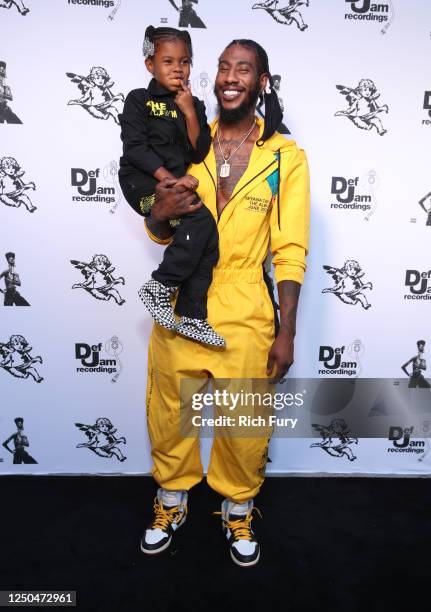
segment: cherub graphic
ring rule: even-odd
[[[427,216],[426,226],[431,226],[431,192],[430,192],[419,201],[419,204],[426,214]]]
[[[369,79],[361,79],[358,85],[355,89],[349,88],[342,85],[335,85],[341,94],[345,96],[349,106],[346,110],[336,112],[334,116],[345,116],[353,122],[359,129],[371,130],[374,125],[379,135],[383,136],[387,131],[384,127],[378,115],[382,113],[388,113],[388,105],[379,106],[377,100],[380,96],[373,81]]]
[[[308,26],[304,21],[301,12],[297,9],[303,5],[307,7],[309,6],[309,0],[288,0],[287,4],[288,5],[278,9],[279,0],[268,0],[264,2],[257,3],[252,6],[252,10],[259,9],[263,9],[278,23],[286,25],[291,25],[294,21],[301,32],[308,28]]]
[[[118,115],[119,111],[114,104],[119,101],[124,101],[124,95],[121,93],[114,95],[111,90],[114,84],[105,68],[101,67],[93,67],[87,77],[85,77],[72,73],[66,73],[73,83],[78,83],[78,87],[83,95],[80,99],[73,99],[68,102],[68,105],[77,105],[81,106],[95,118],[106,120],[111,116],[117,124],[119,124]]]
[[[76,448],[88,448],[101,457],[110,458],[115,457],[122,462],[127,459],[118,447],[121,443],[126,444],[126,437],[115,437],[117,430],[108,418],[98,418],[93,426],[79,423],[74,423],[88,438],[88,442],[77,444]]]
[[[317,424],[312,424],[313,429],[319,432],[323,439],[322,442],[313,443],[310,447],[319,447],[331,456],[340,458],[344,456],[348,458],[349,461],[353,461],[357,458],[350,447],[351,444],[358,444],[358,439],[350,436],[349,437],[350,431],[344,419],[337,418],[339,419],[333,419],[328,427]]]
[[[354,260],[347,260],[341,269],[325,265],[323,267],[326,272],[331,275],[336,284],[334,287],[322,289],[322,293],[333,293],[342,301],[347,304],[354,305],[360,303],[365,310],[371,307],[366,298],[363,292],[367,289],[372,290],[373,286],[370,282],[365,283],[361,280],[365,273],[362,270],[358,262]]]
[[[114,278],[112,274],[115,269],[106,255],[101,254],[99,255],[94,255],[91,263],[82,262],[75,260],[71,260],[72,265],[79,270],[85,277],[85,282],[72,285],[72,289],[79,288],[84,289],[95,298],[100,300],[109,301],[112,297],[118,305],[122,305],[125,301],[114,287],[119,284],[125,285],[125,281],[123,277]]]
[[[34,182],[25,183],[21,177],[26,173],[21,168],[17,160],[12,157],[4,157],[0,159],[0,202],[8,206],[15,207],[20,207],[22,204],[29,212],[33,213],[37,208],[32,202],[29,197],[25,192],[36,189]]]
[[[42,363],[41,356],[32,357],[30,353],[33,349],[22,335],[12,335],[6,344],[0,342],[0,367],[7,371],[14,377],[27,379],[30,375],[38,384],[44,380],[33,366],[36,363]]]
[[[29,11],[30,9],[24,6],[22,0],[0,0],[0,8],[4,8],[9,9],[13,6],[15,6],[21,15],[25,16]]]

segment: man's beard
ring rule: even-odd
[[[256,82],[255,86],[249,93],[246,99],[235,109],[225,109],[223,107],[215,85],[214,89],[214,93],[217,99],[218,105],[217,110],[221,123],[228,125],[232,125],[241,121],[250,114],[250,110],[255,110],[260,92],[260,86],[258,82]]]

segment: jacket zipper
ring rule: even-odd
[[[263,173],[275,163],[278,161],[274,160],[269,164],[257,174],[254,176],[235,193],[232,195],[228,201],[218,217],[218,221],[219,221],[223,212],[230,202],[246,187],[254,180]],[[214,187],[216,195],[216,203],[217,201],[217,187],[213,177],[205,161],[204,164],[212,180]]]

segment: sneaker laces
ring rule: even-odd
[[[236,540],[240,539],[245,540],[252,541],[251,525],[251,521],[253,520],[253,512],[255,509],[260,518],[262,518],[262,514],[260,510],[255,505],[250,512],[242,518],[233,520],[229,520],[223,519],[225,525],[231,532]],[[218,515],[223,515],[223,512],[213,512],[213,514]]]
[[[163,503],[159,501],[157,496],[154,501],[154,509],[155,517],[151,525],[151,529],[161,529],[162,531],[166,531],[170,524],[179,522],[187,513],[187,506],[175,506],[171,508],[164,508]]]

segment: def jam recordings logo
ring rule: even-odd
[[[372,197],[371,195],[358,192],[361,188],[358,184],[359,182],[359,177],[349,178],[334,176],[331,181],[331,194],[335,195],[336,202],[331,202],[330,206],[332,209],[345,210],[359,210],[365,212],[371,210]]]
[[[367,289],[372,290],[373,286],[371,282],[364,283],[362,279],[365,274],[362,270],[358,262],[354,260],[347,260],[342,268],[340,269],[325,265],[322,267],[326,272],[331,275],[335,283],[334,287],[322,289],[322,293],[332,293],[338,297],[341,301],[347,304],[352,305],[360,304],[364,309],[368,309],[372,306],[368,302],[364,291]]]
[[[75,260],[71,260],[71,264],[85,277],[85,282],[74,284],[71,289],[82,289],[91,295],[96,299],[100,300],[109,301],[111,298],[120,306],[125,303],[125,299],[123,299],[115,287],[118,285],[124,285],[125,281],[124,277],[114,278],[113,273],[115,269],[106,255],[105,254],[95,255],[90,263],[82,262]]]
[[[105,203],[109,204],[115,202],[116,196],[116,190],[114,186],[101,185],[101,172],[99,167],[94,170],[88,170],[79,168],[71,168],[71,186],[75,188],[77,194],[72,197],[72,202],[87,203]]]
[[[425,443],[423,440],[411,440],[411,437],[414,427],[408,427],[404,428],[397,426],[390,426],[388,439],[393,442],[393,446],[388,448],[388,452],[411,453],[419,454],[424,453]]]
[[[348,105],[348,109],[337,111],[334,116],[345,116],[359,129],[370,131],[374,127],[379,135],[383,136],[387,131],[383,126],[382,122],[379,116],[382,113],[388,113],[389,107],[386,105],[379,106],[377,100],[380,96],[374,83],[371,79],[361,79],[356,88],[350,88],[343,85],[336,85],[336,87],[345,98]]]
[[[102,343],[91,345],[84,343],[75,343],[75,358],[82,364],[76,367],[77,373],[103,373],[113,375],[110,382],[117,382],[122,369],[122,365],[120,361],[119,356],[123,349],[123,345],[116,335],[102,345]],[[104,346],[104,351],[112,358],[106,359],[100,357]]]
[[[405,281],[405,286],[409,287],[410,293],[404,294],[404,299],[413,300],[431,300],[431,285],[430,281],[431,275],[431,270],[421,272],[417,270],[406,270]]]
[[[371,0],[345,0],[350,6],[351,12],[345,13],[345,20],[351,20],[365,22],[379,22],[377,23],[389,22],[389,15],[393,13],[393,9],[391,12],[389,4],[384,4],[372,3]],[[385,27],[382,29],[382,33],[385,33],[391,23],[387,23]]]
[[[358,444],[358,439],[349,435],[350,431],[344,419],[337,418],[332,420],[329,426],[316,424],[312,424],[313,429],[319,432],[322,438],[321,442],[311,444],[310,448],[316,447],[320,448],[330,456],[340,458],[346,457],[349,461],[353,461],[357,458],[350,447],[353,444]]]
[[[284,0],[280,3],[279,0],[266,0],[266,1],[254,4],[252,7],[253,10],[262,9],[274,19],[278,23],[286,25],[291,25],[294,23],[300,31],[303,31],[309,27],[304,21],[301,11],[298,9],[302,6],[309,7],[309,0]]]
[[[360,356],[363,352],[363,346],[360,340],[356,340],[349,346],[334,347],[330,346],[319,346],[319,362],[325,367],[317,371],[320,375],[340,376],[357,376],[361,370],[360,361]],[[349,356],[352,360],[347,360]]]
[[[24,336],[16,334],[11,336],[7,343],[0,342],[0,368],[4,370],[16,378],[25,379],[32,378],[35,382],[40,383],[44,380],[40,375],[35,366],[36,363],[42,364],[42,356],[32,356],[31,353],[33,350]]]
[[[109,8],[114,7],[114,0],[67,0],[68,4],[71,5],[80,5],[93,6],[105,8]]]
[[[101,457],[110,459],[114,457],[121,462],[125,461],[127,458],[119,448],[120,444],[126,444],[126,437],[116,437],[117,430],[112,423],[109,418],[98,418],[94,425],[89,425],[75,422],[75,426],[86,435],[88,441],[76,445],[77,448],[87,448],[97,455]]]
[[[424,98],[423,108],[427,111],[428,115],[430,118],[424,119],[422,121],[422,125],[424,125],[431,126],[431,95],[431,91],[425,91]]]
[[[28,15],[26,14],[29,13],[30,9],[26,7],[25,6],[22,0],[0,0],[0,8],[4,8],[9,9],[13,7],[15,7],[22,16]]]
[[[120,101],[124,102],[124,95],[121,93],[115,94],[111,91],[114,84],[105,68],[101,67],[93,67],[87,77],[82,76],[72,73],[66,73],[70,80],[77,85],[82,95],[81,98],[69,100],[68,105],[76,105],[80,106],[96,119],[108,120],[110,116],[119,125],[118,110],[115,105]]]

